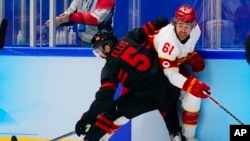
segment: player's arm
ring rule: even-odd
[[[149,35],[151,35],[155,34],[155,32],[165,26],[169,23],[167,19],[162,17],[159,17],[153,20],[148,22],[141,27],[133,29],[133,30],[128,33],[129,36],[133,39],[139,43],[142,43],[147,40]]]
[[[80,24],[97,25],[99,24],[106,19],[106,18],[113,9],[115,5],[115,0],[99,0],[97,3],[96,7],[93,11],[89,12],[81,12],[81,11],[74,13],[70,15],[69,16],[69,21],[71,22],[75,22]]]
[[[185,61],[183,62],[192,66],[192,70],[195,72],[199,72],[203,70],[205,67],[205,62],[201,55],[196,52],[197,51],[192,51],[192,52],[188,54]],[[190,33],[190,35],[192,38],[193,43],[197,43],[198,40],[201,34],[201,31],[199,25],[197,24],[192,30]]]
[[[97,115],[103,112],[112,104],[114,95],[115,94],[116,86],[117,85],[112,82],[104,82],[106,83],[102,83],[102,85],[98,91],[96,93],[95,99],[92,103],[88,111],[83,113],[81,117],[78,121],[75,126],[75,131],[78,136],[83,135],[87,132],[88,124],[90,125],[91,124],[95,122]]]
[[[80,10],[80,8],[82,5],[83,1],[81,0],[73,0],[70,4],[70,5],[67,9],[67,10],[63,11],[65,12],[59,15],[66,14],[71,14],[79,10]]]
[[[75,127],[75,131],[78,136],[83,135],[85,135],[86,132],[89,127],[88,128],[88,124],[91,124],[95,122],[97,115],[103,112],[112,104],[114,96],[116,90],[118,85],[118,81],[116,77],[116,74],[115,76],[107,65],[105,65],[101,73],[101,85],[98,91],[96,92],[95,99],[90,106],[89,110],[88,111],[83,113],[80,119],[76,124]]]
[[[69,15],[76,12],[81,8],[83,1],[81,0],[73,0],[70,4],[70,6],[62,13],[57,16],[56,17],[56,26],[70,26],[74,24],[74,22],[70,22],[68,19]],[[50,20],[47,20],[45,23],[45,25],[49,26]]]
[[[179,63],[177,59],[178,57],[179,50],[176,48],[172,46],[169,46],[169,44],[170,43],[162,41],[164,42],[157,44],[159,45],[157,51],[158,51],[159,61],[164,73],[168,78],[170,82],[170,83],[179,88],[180,88],[188,93],[190,93],[197,97],[203,98],[207,98],[207,94],[206,96],[203,91],[209,91],[210,89],[210,87],[204,83],[198,80],[192,76],[186,77],[179,73]]]
[[[97,25],[101,23],[107,17],[114,7],[115,5],[115,1],[113,0],[108,0],[110,1],[104,0],[99,0],[97,3],[96,8],[90,12],[77,11],[75,10],[74,12],[75,3],[79,4],[79,2],[72,3],[72,9],[71,7],[68,13],[67,11],[60,15],[56,17],[56,26],[60,26],[67,25],[70,23],[86,24],[91,25]],[[49,24],[49,20],[44,23],[48,26]]]

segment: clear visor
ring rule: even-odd
[[[106,58],[106,56],[102,47],[101,45],[100,47],[98,47],[94,49],[93,48],[93,53],[96,57],[105,58]]]

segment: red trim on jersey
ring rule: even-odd
[[[120,71],[119,69],[118,78],[123,85],[124,83],[128,77],[128,73],[121,69]]]
[[[98,115],[98,120],[95,124],[95,125],[106,132],[110,134],[118,129],[120,126],[113,124],[113,121],[102,115]]]
[[[184,124],[193,124],[193,125],[197,124],[198,119],[199,117],[199,113],[197,112],[189,112],[184,110],[182,116],[182,117]]]
[[[146,24],[142,26],[142,28],[146,35],[150,35],[150,32],[147,27],[147,24]]]
[[[128,78],[128,74],[129,73],[125,72],[122,78],[121,82],[123,82],[123,85],[124,83],[127,79]]]
[[[107,127],[99,122],[96,122],[95,125],[96,126],[100,128],[102,130],[110,134],[112,133],[112,129],[108,127]]]
[[[109,1],[105,0],[98,0],[96,7],[96,9],[103,9],[110,10],[110,12],[115,4],[115,0],[107,0]]]
[[[154,46],[154,37],[155,36],[149,35],[147,39],[147,40],[149,43],[150,44],[153,46]]]
[[[151,22],[148,22],[148,25],[151,32],[149,33],[152,34],[155,30],[155,29]]]
[[[160,112],[161,115],[164,119],[166,117],[168,112],[162,112],[164,111]]]
[[[178,62],[176,61],[171,61],[165,58],[158,58],[158,59],[160,63],[162,68],[164,69],[169,68],[178,67]]]
[[[132,89],[122,86],[121,93],[121,95],[124,95],[130,92],[131,90]]]
[[[107,82],[103,83],[100,87],[101,88],[107,88],[116,89],[117,88],[117,84],[113,82]]]
[[[97,119],[98,117],[98,120],[104,121],[103,122],[108,125],[112,125],[113,123],[113,121],[112,121],[106,117],[102,115],[98,115]]]
[[[100,22],[95,18],[97,17],[92,16],[92,13],[88,12],[76,12],[78,13],[74,13],[69,16],[69,21],[71,22],[75,22],[79,24],[83,24],[94,25],[98,25]]]
[[[151,22],[148,22],[148,23],[142,26],[142,28],[146,35],[150,35],[154,33],[155,29]]]
[[[113,124],[112,125],[112,132],[114,132],[118,130],[120,126]]]
[[[98,18],[97,18],[93,16],[93,12],[75,12],[77,13],[72,13],[69,17],[69,21],[71,22],[75,22],[79,24],[81,24],[96,25],[101,24],[99,23],[103,21],[98,21]],[[111,11],[115,4],[115,0],[109,0],[108,2],[105,0],[99,0],[96,5],[96,8],[92,11],[104,9],[108,11]]]

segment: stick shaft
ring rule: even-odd
[[[220,107],[227,113],[237,121],[242,125],[244,125],[244,123],[240,120],[228,110],[223,106],[216,100],[212,97],[210,95],[209,97],[214,103]]]
[[[71,131],[71,132],[65,134],[50,140],[51,141],[57,141],[58,140],[72,135],[75,134],[75,131]]]

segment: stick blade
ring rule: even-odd
[[[3,19],[0,26],[0,49],[1,51],[4,47],[6,34],[8,25],[8,20],[7,19]]]
[[[11,137],[11,141],[18,141],[17,137],[14,135],[12,136]]]

